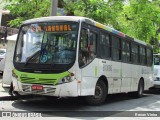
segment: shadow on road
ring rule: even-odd
[[[105,104],[98,106],[90,106],[86,104],[83,97],[73,98],[50,99],[48,99],[44,98],[46,97],[39,96],[33,97],[33,95],[31,100],[30,98],[24,99],[22,98],[16,101],[11,105],[14,107],[23,110],[31,111],[32,112],[36,112],[38,111],[46,116],[59,116],[64,117],[68,116],[83,117],[93,117],[112,116],[121,115],[125,116],[130,113],[125,114],[127,113],[124,112],[131,110],[135,108],[142,107],[150,108],[151,106],[148,106],[151,104],[158,101],[158,99],[152,99],[153,95],[151,94],[145,94],[142,98],[136,99],[135,99],[131,97],[126,94],[115,94],[111,95],[108,95],[107,99],[105,103]],[[152,107],[156,107],[157,106],[152,106]]]

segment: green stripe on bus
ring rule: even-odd
[[[96,65],[95,67],[95,77],[97,77],[98,73],[98,69]]]
[[[120,69],[120,75],[122,79],[122,69]]]
[[[41,84],[52,85],[56,85],[60,79],[61,79],[69,75],[70,73],[67,71],[62,73],[56,74],[49,74],[33,73],[21,72],[15,69],[14,68],[14,73],[18,76],[18,80],[23,83],[34,84]]]

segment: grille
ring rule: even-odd
[[[23,83],[37,84],[51,85],[55,85],[57,81],[57,79],[48,79],[44,78],[46,79],[41,78],[35,79],[37,78],[25,77],[20,77],[20,81]]]
[[[56,88],[47,87],[43,87],[43,90],[33,90],[31,89],[31,85],[22,85],[22,90],[27,93],[35,94],[39,94],[43,95],[41,94],[48,95],[54,95]]]

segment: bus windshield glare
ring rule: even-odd
[[[69,64],[74,62],[76,54],[76,48],[78,29],[78,23],[72,22],[68,22],[64,23],[60,22],[51,22],[45,23],[47,22],[43,23],[37,23],[24,25],[21,27],[16,48],[16,53],[15,62],[20,63],[29,64],[27,63],[46,64]]]

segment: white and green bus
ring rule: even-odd
[[[46,17],[28,20],[24,22],[19,31],[17,39],[13,61],[14,65],[13,78],[13,89],[20,94],[36,94],[48,96],[65,97],[72,97],[85,96],[86,100],[89,104],[96,105],[100,104],[104,102],[108,94],[119,93],[127,93],[132,92],[138,97],[143,96],[143,91],[149,89],[153,84],[152,77],[152,57],[153,59],[152,47],[141,41],[130,37],[112,28],[108,27],[88,18],[73,16],[53,16],[49,17]]]

